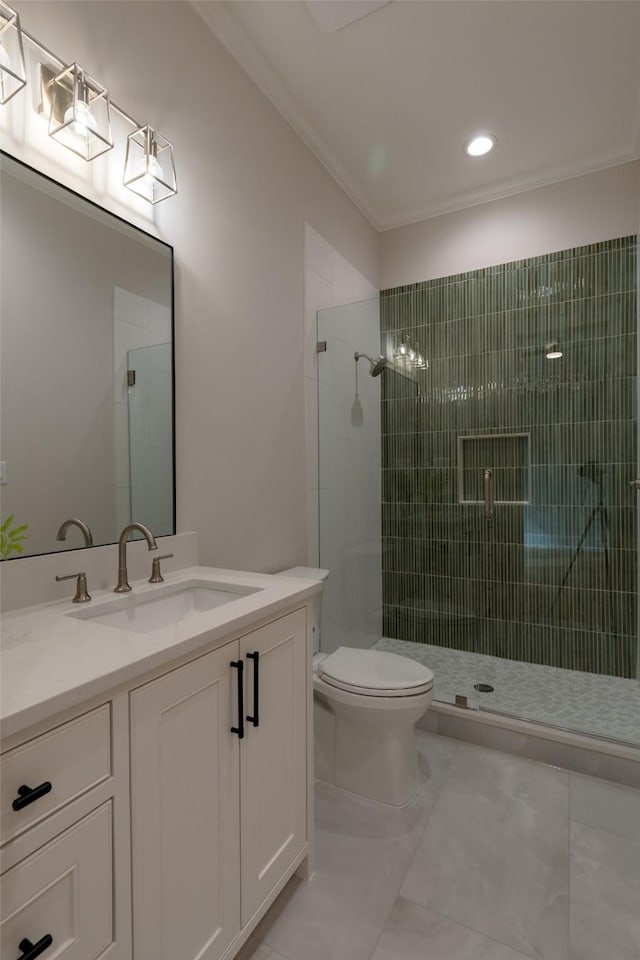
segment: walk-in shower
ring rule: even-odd
[[[638,681],[638,369],[637,237],[629,237],[386,291],[377,300],[318,312],[318,339],[328,343],[318,362],[319,414],[320,566],[330,568],[322,646],[378,646],[419,659],[434,670],[436,700],[492,711],[627,743],[640,744],[640,685]],[[371,374],[353,398],[353,353],[369,361]]]

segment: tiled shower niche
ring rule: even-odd
[[[457,444],[458,498],[459,503],[477,504],[486,502],[489,495],[496,504],[529,502],[530,476],[530,434],[485,434],[466,436],[459,435]],[[486,477],[486,471],[490,471],[490,476]]]
[[[636,491],[628,484],[637,473],[637,237],[629,237],[386,291],[380,296],[382,351],[391,358],[404,339],[419,343],[429,366],[403,374],[401,361],[392,363],[382,378],[383,553],[384,636],[571,669],[628,677],[637,676],[637,562]],[[481,469],[486,466],[496,471],[494,519],[485,518]],[[459,474],[459,447],[467,445],[466,476]],[[550,344],[557,344],[561,357],[549,360]],[[480,440],[488,435],[494,438],[493,453]]]

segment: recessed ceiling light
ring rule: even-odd
[[[467,154],[472,157],[477,157],[482,156],[490,152],[497,144],[497,138],[491,135],[485,134],[474,137],[465,143],[464,149]]]

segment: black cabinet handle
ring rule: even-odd
[[[238,726],[231,727],[231,732],[237,734],[240,740],[244,738],[244,703],[243,674],[244,664],[242,660],[239,661],[230,661],[230,667],[237,669],[237,685],[238,707]]]
[[[34,960],[53,943],[53,938],[51,934],[47,934],[34,944],[26,938],[20,941],[19,948],[22,952],[16,960]]]
[[[48,793],[52,790],[52,785],[50,781],[46,781],[33,789],[25,785],[21,785],[18,789],[18,796],[12,803],[12,807],[14,811],[18,811],[22,809]]]
[[[258,651],[246,654],[246,657],[254,662],[253,683],[253,715],[247,715],[246,720],[252,723],[254,727],[259,727],[259,663],[260,655]]]

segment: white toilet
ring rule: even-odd
[[[410,801],[416,793],[420,783],[415,725],[430,705],[433,695],[433,673],[423,665],[408,658],[382,651],[341,647],[330,655],[319,654],[321,598],[319,594],[313,608],[314,652],[314,712],[315,776],[342,788],[383,803],[399,807]],[[325,581],[329,571],[303,567],[282,571],[283,576],[301,577]]]

